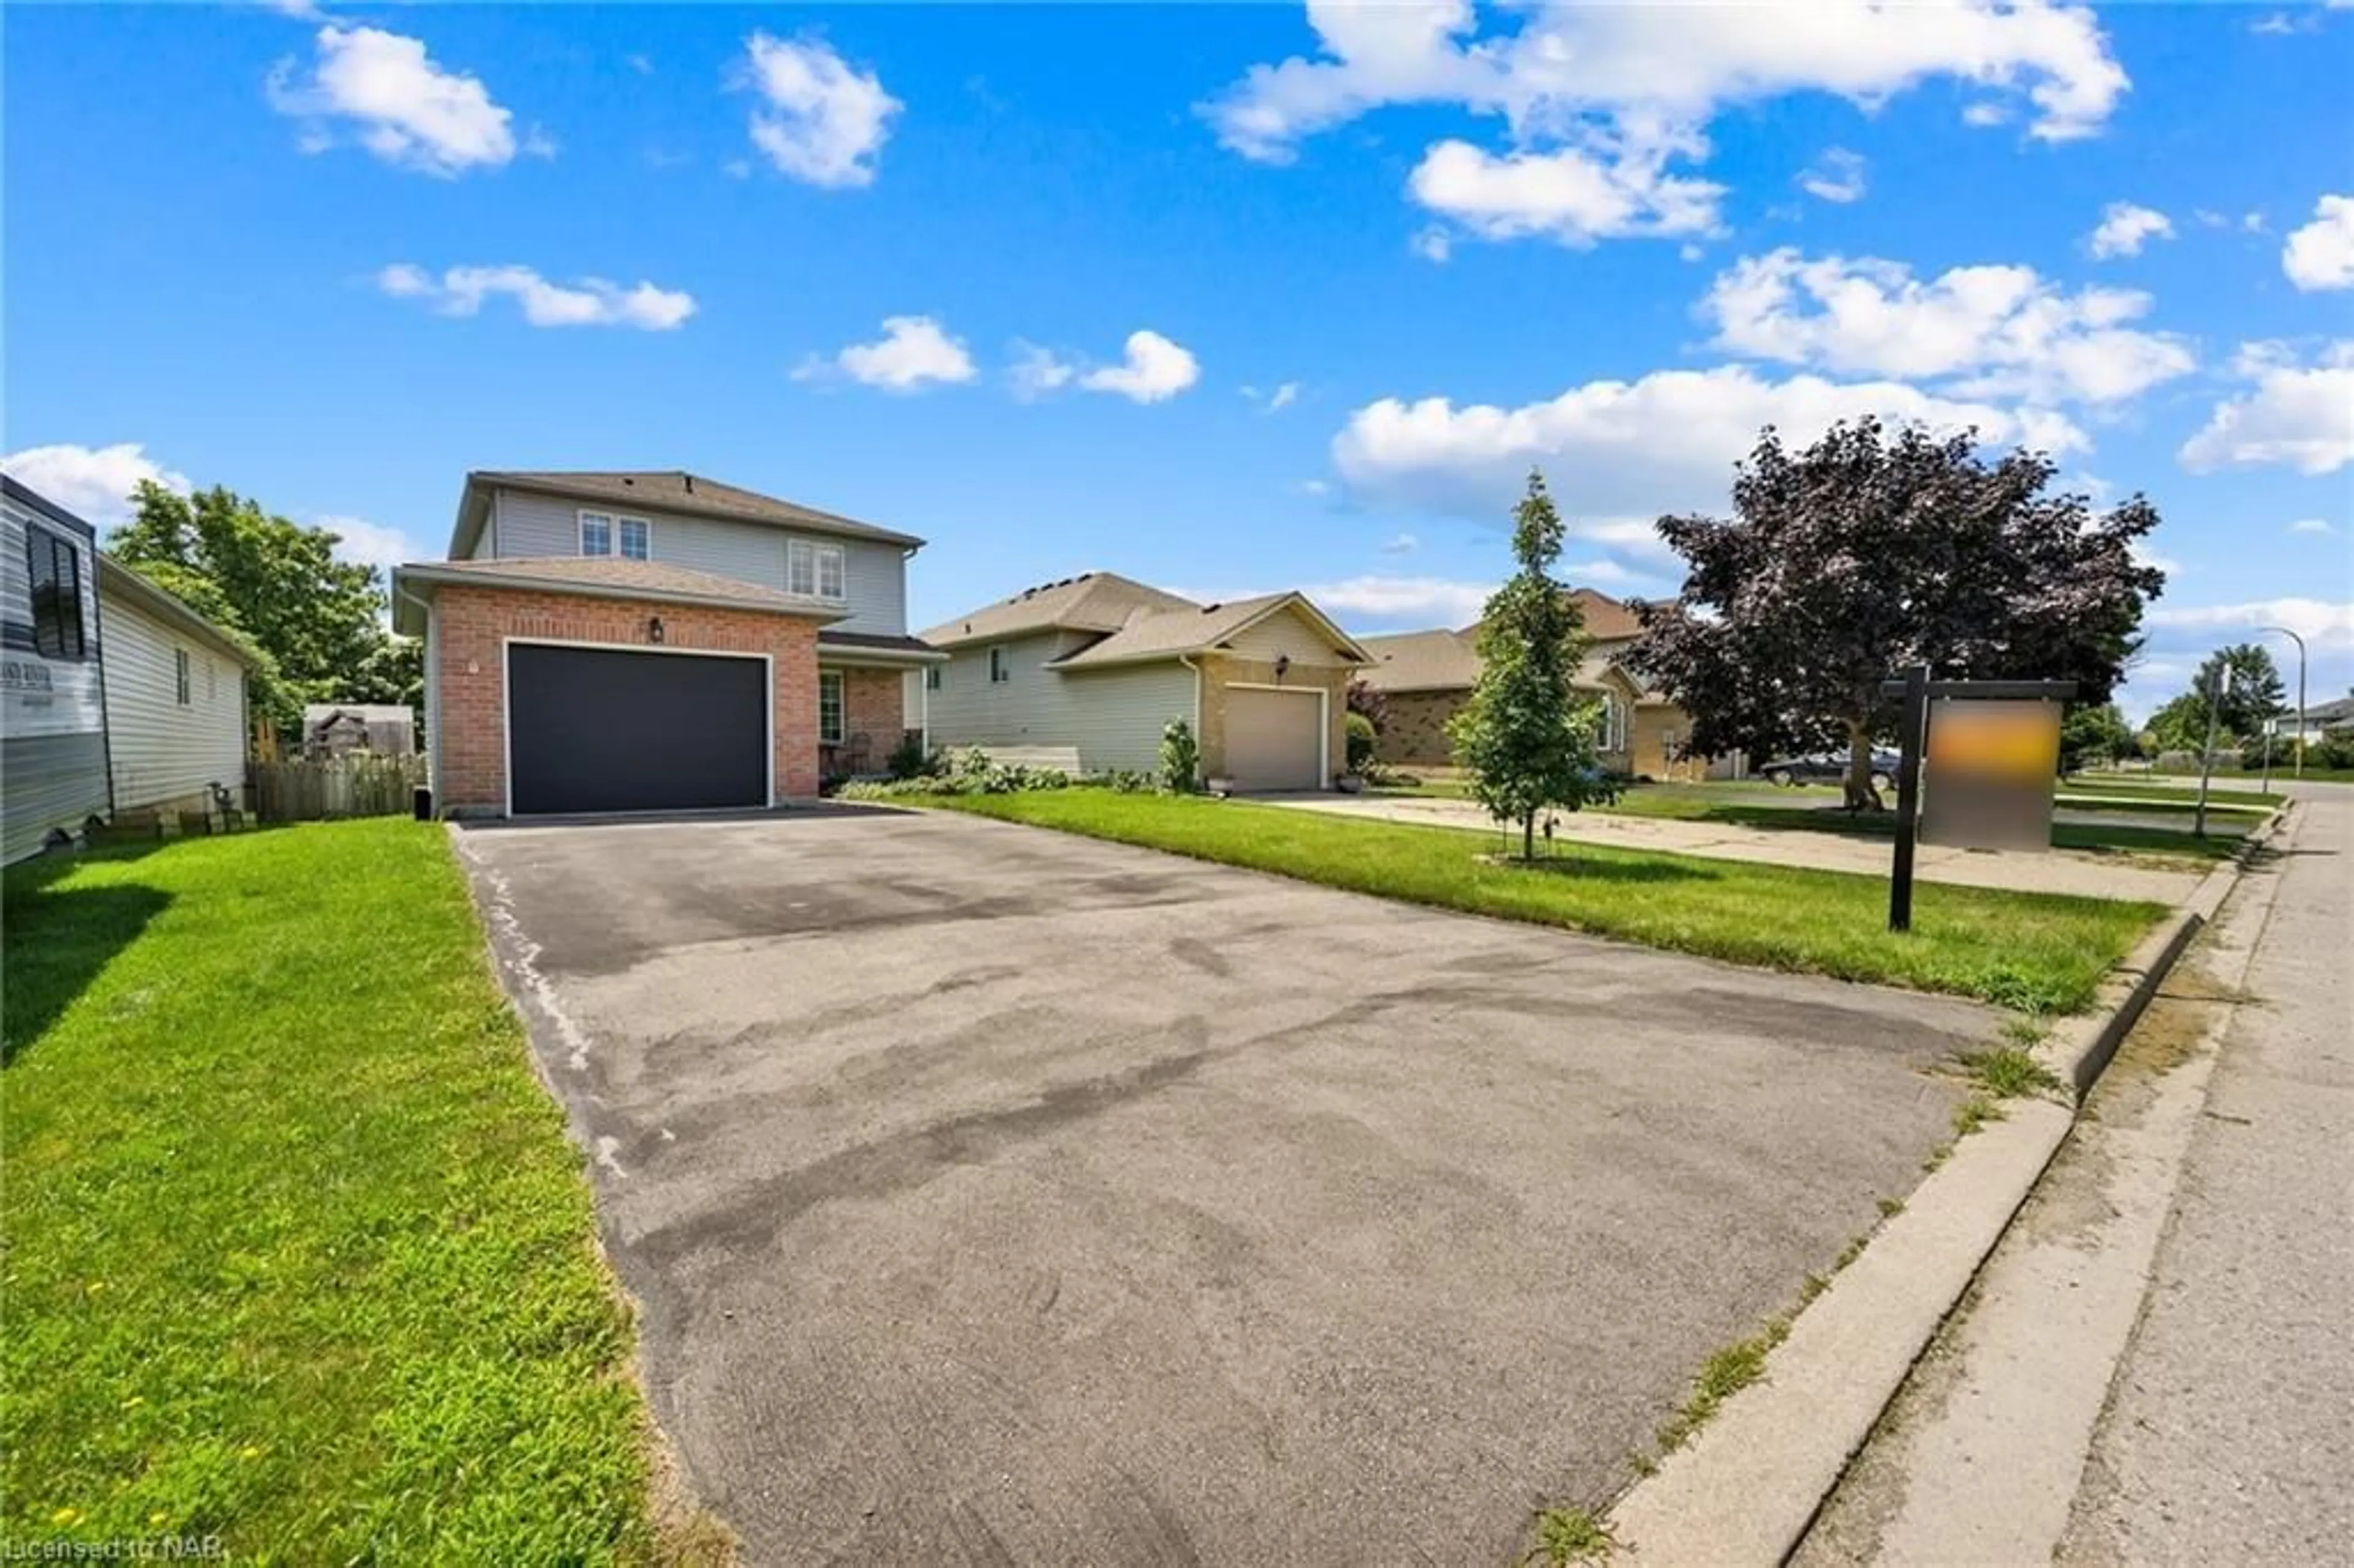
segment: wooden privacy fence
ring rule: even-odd
[[[255,819],[265,823],[400,814],[411,811],[414,790],[429,781],[425,755],[389,756],[353,753],[339,758],[249,763],[249,779]]]

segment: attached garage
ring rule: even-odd
[[[509,810],[513,815],[762,807],[771,800],[770,664],[767,656],[610,649],[517,641],[507,648]]]
[[[1228,685],[1225,701],[1225,768],[1237,789],[1246,791],[1309,790],[1322,789],[1327,771],[1324,759],[1326,693],[1317,688],[1284,689]]]

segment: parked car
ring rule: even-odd
[[[1847,753],[1819,752],[1770,758],[1757,768],[1757,774],[1777,787],[1791,787],[1804,782],[1838,783],[1847,777],[1850,760]],[[1900,757],[1893,750],[1875,749],[1872,755],[1872,783],[1876,789],[1884,790],[1892,788],[1899,768]]]

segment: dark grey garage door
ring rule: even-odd
[[[516,643],[508,647],[508,735],[512,810],[515,814],[758,807],[769,803],[768,667],[765,660]]]

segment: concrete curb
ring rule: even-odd
[[[2146,938],[2104,987],[2094,1013],[2066,1026],[2038,1053],[2075,1092],[2071,1104],[2014,1100],[2003,1119],[1962,1140],[1834,1284],[1796,1318],[1787,1339],[1772,1352],[1764,1383],[1728,1401],[1714,1421],[1609,1508],[1605,1521],[1619,1549],[1645,1564],[1773,1567],[1787,1560],[1922,1354],[1968,1288],[2073,1127],[2077,1107],[2182,953],[2264,844],[2276,835],[2290,812],[2285,804],[2248,837],[2231,861],[2212,870],[2190,899]]]
[[[2293,802],[2284,802],[2243,839],[2230,860],[2211,870],[2187,902],[2152,930],[2104,984],[2093,1013],[2062,1022],[2037,1050],[2036,1055],[2068,1085],[2080,1106],[2191,940],[2213,916],[2254,856],[2285,826]]]

